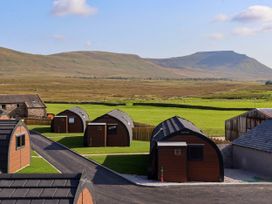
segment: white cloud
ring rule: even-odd
[[[237,27],[239,28],[235,28],[232,32],[234,35],[245,36],[251,36],[256,34],[256,33],[260,30],[246,27]]]
[[[220,40],[224,39],[225,35],[224,37],[224,34],[220,33],[214,33],[210,35],[209,34],[209,38],[212,40]]]
[[[86,47],[89,48],[93,45],[92,44],[91,41],[86,41],[85,44]]]
[[[224,22],[229,20],[229,17],[227,15],[223,14],[220,14],[214,17],[214,19],[215,22]]]
[[[53,8],[52,13],[57,16],[74,15],[81,15],[85,16],[92,15],[96,14],[97,10],[97,9],[88,5],[86,0],[53,0]]]
[[[232,18],[233,21],[244,22],[263,22],[272,21],[272,7],[260,5],[256,5],[248,7],[246,10],[245,10],[239,13]]]
[[[64,41],[65,40],[65,36],[63,35],[55,34],[57,35],[53,35],[52,38],[55,40],[60,41]]]

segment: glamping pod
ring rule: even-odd
[[[197,128],[190,122],[182,118],[176,116],[161,123],[154,129],[150,143],[150,155],[148,173],[149,179],[159,180],[163,181],[172,182],[200,181],[207,182],[220,182],[224,180],[224,169],[222,156],[220,151],[214,142],[208,138]]]
[[[30,135],[28,129],[22,121],[14,120],[0,120],[0,169],[1,173],[14,173],[23,168],[30,165],[30,154],[31,150],[30,143]]]
[[[84,174],[12,174],[6,174],[0,175],[0,199],[4,204],[5,202],[9,203],[29,203],[72,204],[95,204],[94,192],[92,183],[90,178],[89,178]]]
[[[86,129],[84,136],[84,142],[85,146],[130,146],[132,139],[132,128],[134,127],[133,120],[125,113],[119,110],[114,110],[101,116],[96,119],[91,123],[89,123]]]
[[[75,133],[84,132],[85,128],[86,128],[86,124],[89,119],[89,117],[87,113],[82,109],[79,107],[73,107],[75,108],[68,109],[64,111],[57,114],[53,119],[51,123],[51,131],[57,133]]]
[[[247,112],[232,118],[225,121],[225,139],[229,141],[233,141],[234,140],[243,134],[259,125],[260,124],[264,121],[268,119],[272,119],[272,109],[268,108],[256,108],[258,109],[253,109]]]

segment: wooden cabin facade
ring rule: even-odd
[[[230,119],[225,121],[225,139],[229,141],[232,141],[238,138],[238,137],[259,125],[264,121],[272,118],[272,109],[268,108],[257,108]]]
[[[154,129],[150,143],[150,155],[148,173],[149,179],[173,182],[199,181],[208,182],[219,182],[224,181],[224,169],[222,156],[220,151],[214,142],[207,137],[197,128],[190,122],[186,120],[176,116],[165,121],[160,124]]]
[[[90,178],[89,178],[84,174],[4,174],[0,175],[0,200],[4,203],[32,203],[55,204],[96,204],[95,200],[93,186]]]
[[[82,109],[78,107],[74,107],[74,108],[69,109],[59,113],[55,116],[51,122],[51,131],[57,133],[77,133],[84,132],[85,130],[87,121],[89,121],[89,117],[87,113]]]
[[[3,173],[14,173],[27,166],[30,165],[31,148],[30,143],[30,135],[28,129],[22,121],[14,120],[0,120],[0,171]]]
[[[91,123],[87,126],[84,136],[84,142],[85,146],[130,146],[132,139],[133,134],[132,129],[134,127],[133,120],[125,113],[119,110],[114,110],[107,113],[97,118]]]
[[[30,118],[37,119],[46,118],[47,113],[46,110],[46,106],[39,96],[39,95],[35,94],[15,95],[7,95],[1,94],[0,97],[0,108],[4,110],[10,116],[8,117],[17,119],[26,118]]]

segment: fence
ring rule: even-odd
[[[35,119],[28,118],[24,119],[25,124],[28,125],[49,125],[51,124],[51,120],[46,118],[44,119]]]
[[[150,126],[147,126],[143,127],[134,127],[133,130],[133,140],[149,141],[150,141],[151,135],[152,137],[152,132],[154,128],[155,127]]]

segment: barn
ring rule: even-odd
[[[132,129],[134,126],[133,120],[129,116],[128,114],[119,110],[113,110],[97,118],[91,123],[87,127],[84,136],[84,142],[85,146],[130,146],[132,139],[133,134]]]
[[[12,118],[28,118],[37,119],[46,118],[46,106],[40,97],[36,94],[26,94],[22,95],[18,94],[16,95],[4,94],[0,94],[0,108],[6,111],[8,115]]]
[[[272,178],[272,119],[268,119],[256,127],[241,136],[232,142],[233,166],[235,168],[243,169],[249,171],[251,171],[263,176]]]
[[[180,117],[176,116],[162,122],[154,129],[150,143],[150,150],[148,174],[149,179],[171,182],[201,181],[206,182],[220,182],[224,181],[224,169],[222,156],[220,151],[214,142],[207,137],[196,127],[190,122]]]
[[[0,177],[0,197],[1,203],[32,203],[55,204],[92,204],[96,203],[95,200],[93,186],[90,178],[89,178],[84,174],[2,174]]]
[[[24,123],[20,120],[0,120],[0,169],[1,173],[14,173],[27,166],[30,165],[30,154],[31,150],[30,143],[30,135],[28,130]]]
[[[268,108],[256,108],[237,116],[225,121],[225,136],[226,140],[231,141],[235,140],[237,138],[241,135],[254,128],[266,120],[272,118],[272,109]]]
[[[51,128],[52,132],[59,133],[75,133],[84,132],[84,131],[86,127],[87,121],[89,121],[89,117],[86,111],[82,109],[79,107],[73,107],[73,108],[65,110],[65,111],[59,113],[55,116],[51,122]]]
[[[10,118],[9,114],[4,110],[0,108],[0,120],[9,120]]]

